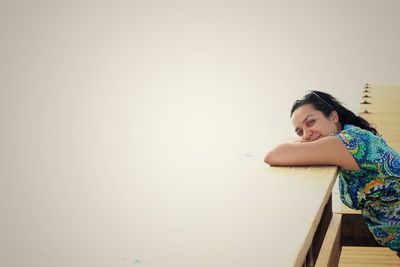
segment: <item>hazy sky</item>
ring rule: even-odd
[[[400,37],[399,1],[357,1],[98,1],[2,1],[0,5],[1,52],[0,69],[2,125],[10,131],[2,134],[15,140],[22,131],[41,138],[48,135],[56,143],[64,138],[75,145],[78,139],[87,143],[86,137],[93,143],[100,134],[108,142],[112,140],[140,152],[140,156],[158,154],[169,155],[171,150],[181,149],[183,155],[197,147],[208,152],[222,149],[259,150],[292,133],[288,115],[290,105],[307,90],[314,89],[324,90],[332,93],[357,113],[362,87],[367,81],[373,85],[399,84]]]
[[[76,98],[97,95],[131,96],[133,100],[145,105],[150,101],[152,108],[168,109],[183,102],[190,106],[210,99],[209,112],[222,108],[234,109],[227,113],[234,113],[241,109],[256,108],[255,114],[269,117],[269,105],[287,105],[282,101],[287,99],[291,103],[294,96],[300,96],[308,89],[319,89],[334,92],[355,109],[363,83],[380,84],[399,84],[399,20],[397,15],[400,5],[399,1],[356,1],[96,1],[4,1],[0,2],[1,42],[1,92],[4,96],[15,95],[20,90],[22,98],[31,94],[38,96],[54,93],[72,95],[77,92]],[[281,106],[277,106],[277,117],[283,119]]]

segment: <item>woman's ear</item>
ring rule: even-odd
[[[336,123],[339,122],[339,116],[337,112],[338,111],[333,110],[330,115],[329,118],[332,122]]]

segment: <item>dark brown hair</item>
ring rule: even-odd
[[[378,131],[365,119],[355,114],[342,105],[336,98],[329,94],[321,91],[311,91],[307,94],[300,100],[296,100],[293,105],[291,110],[290,117],[292,116],[294,111],[301,106],[307,104],[311,104],[315,109],[320,111],[327,117],[335,110],[339,116],[339,121],[343,127],[346,124],[350,124],[372,132],[375,135],[379,135]]]

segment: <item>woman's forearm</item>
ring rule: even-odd
[[[272,150],[267,153],[264,159],[264,162],[270,165],[281,165],[279,166],[287,165],[292,163],[293,165],[293,161],[291,162],[290,158],[296,157],[296,146],[302,145],[299,143],[285,143],[280,145],[279,145]]]

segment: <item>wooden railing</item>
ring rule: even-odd
[[[280,223],[271,233],[270,239],[265,266],[314,266],[316,261],[332,216],[332,202],[331,193],[337,174],[337,167],[331,166],[325,167],[271,167],[266,170],[268,179],[272,180],[276,190],[276,195],[280,197],[274,200],[266,206],[265,213],[271,216],[277,216]],[[271,223],[265,227],[272,227]],[[279,237],[279,241],[274,239]]]

